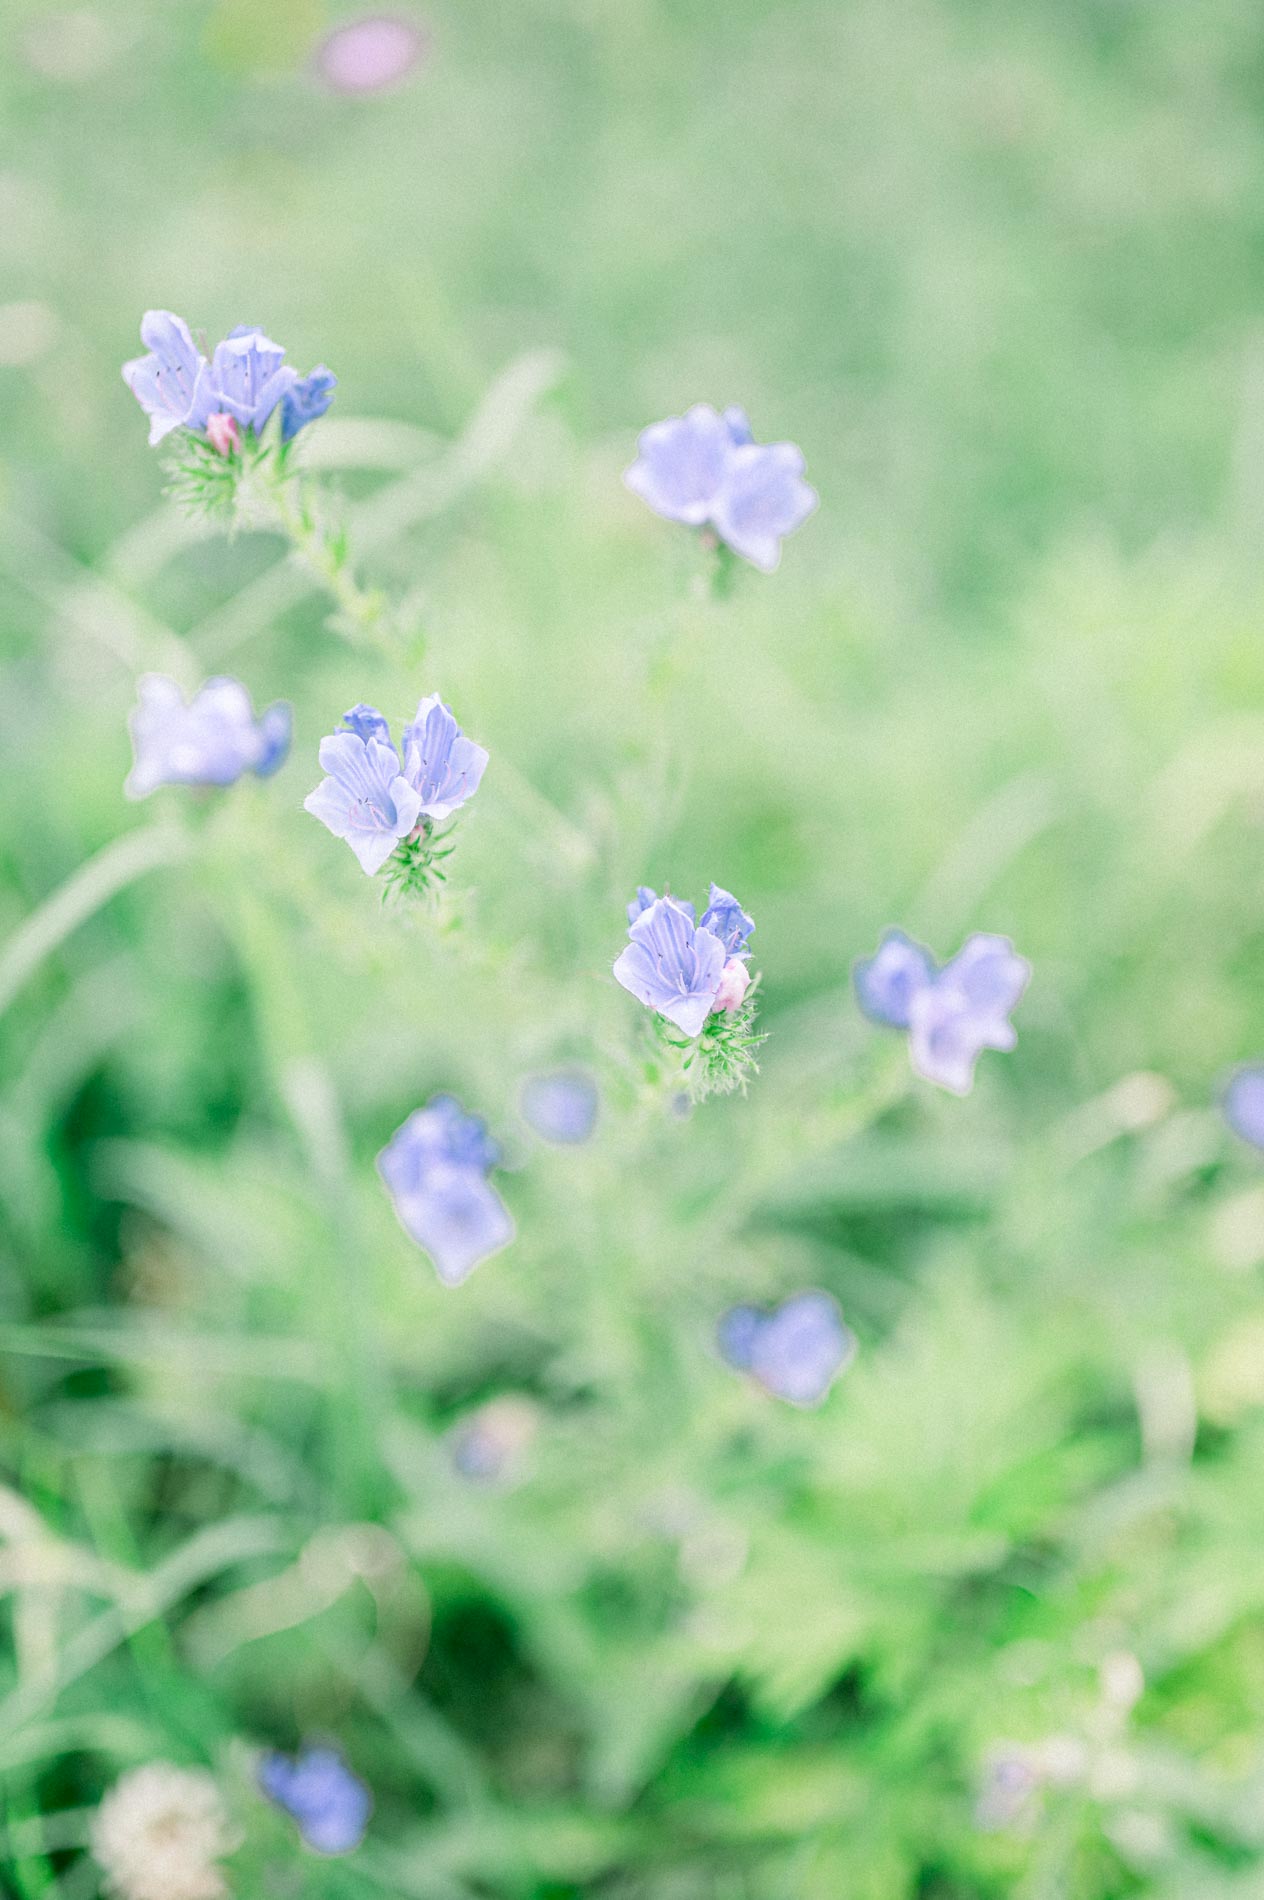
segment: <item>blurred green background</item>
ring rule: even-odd
[[[311,50],[341,15],[322,0],[115,0],[70,11],[0,0],[0,634],[5,698],[0,938],[124,832],[176,854],[104,901],[5,997],[0,1146],[0,1763],[5,1893],[93,1900],[90,1811],[124,1769],[156,1758],[214,1767],[240,1818],[233,1892],[352,1900],[1242,1900],[1264,1893],[1264,1186],[1213,1107],[1226,1067],[1263,1050],[1264,26],[1249,0],[785,0],[525,0],[428,6],[429,57],[398,92],[351,101],[314,80]],[[248,320],[341,379],[305,456],[344,493],[364,574],[401,594],[426,642],[387,660],[348,645],[273,536],[210,537],[176,517],[119,369],[151,304],[219,333]],[[754,1091],[676,1121],[631,1097],[642,1012],[608,977],[637,880],[701,896],[714,876],[755,913],[768,1042]],[[437,689],[492,755],[440,918],[383,910],[349,853],[302,812],[320,737],[360,698],[402,716]],[[775,574],[711,601],[698,549],[621,487],[639,428],[696,400],[745,403],[760,438],[799,441],[822,502]],[[903,1052],[858,1019],[848,969],[895,922],[949,954],[971,929],[1006,931],[1035,965],[1013,1056],[988,1055],[966,1102],[906,1079]],[[518,1242],[451,1292],[396,1227],[372,1158],[406,1113],[447,1087],[506,1142]],[[155,665],[192,680],[223,669],[296,708],[290,763],[214,802],[122,799],[135,673]],[[727,1303],[831,1288],[859,1337],[859,1357],[819,1413],[780,1407],[720,1363],[710,1342]],[[346,1862],[315,1862],[250,1792],[250,1749],[333,1735],[376,1794],[368,1841]],[[546,1150],[518,1122],[522,1077],[562,1059],[594,1065],[606,1104],[588,1147]],[[510,1483],[475,1486],[452,1468],[452,1430],[510,1392],[534,1406],[535,1435]]]

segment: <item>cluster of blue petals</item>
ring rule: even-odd
[[[791,1296],[771,1312],[752,1305],[737,1305],[723,1315],[717,1332],[720,1352],[728,1364],[751,1375],[769,1394],[804,1408],[822,1403],[835,1379],[854,1356],[855,1340],[831,1294],[810,1289]]]
[[[1221,1104],[1225,1118],[1233,1132],[1256,1148],[1264,1149],[1264,1064],[1244,1064],[1233,1073],[1223,1090]]]
[[[129,720],[135,762],[124,786],[128,797],[139,800],[165,784],[227,786],[249,771],[264,778],[277,770],[289,751],[292,712],[287,702],[276,702],[256,719],[247,689],[237,680],[223,676],[208,680],[187,704],[178,683],[163,674],[143,674],[138,681],[138,703]]]
[[[976,932],[950,961],[940,968],[929,951],[896,929],[886,933],[873,957],[856,963],[853,980],[861,1007],[873,1021],[908,1031],[911,1064],[917,1074],[961,1096],[973,1087],[975,1065],[983,1049],[1013,1050],[1017,1033],[1008,1019],[1027,987],[1032,970],[1005,936]]]
[[[264,1754],[257,1765],[257,1782],[264,1795],[293,1818],[306,1845],[325,1856],[342,1856],[360,1845],[373,1804],[367,1786],[349,1768],[338,1751],[330,1747],[316,1746],[305,1749],[295,1759],[273,1750]]]
[[[459,1285],[481,1262],[507,1245],[515,1233],[512,1218],[487,1177],[499,1159],[499,1150],[481,1119],[467,1114],[453,1096],[440,1094],[410,1116],[379,1155],[377,1165],[404,1230],[429,1256],[443,1285]]]
[[[347,840],[366,874],[375,874],[398,847],[423,821],[441,822],[463,805],[478,788],[490,756],[484,748],[464,736],[450,709],[435,694],[421,700],[415,719],[403,729],[401,753],[391,740],[388,722],[378,709],[361,703],[344,715],[338,731],[321,741],[318,760],[328,776],[304,801],[305,807],[335,836]]]
[[[614,963],[614,975],[623,987],[690,1037],[697,1036],[715,1007],[726,966],[732,961],[744,961],[750,954],[746,946],[755,925],[734,896],[713,883],[707,907],[699,923],[692,903],[642,887],[627,908],[629,945]]]
[[[767,573],[779,564],[782,539],[802,524],[817,506],[818,495],[803,478],[804,458],[793,443],[755,444],[745,411],[732,406],[721,414],[707,404],[697,404],[680,417],[672,417],[645,429],[639,439],[639,456],[625,473],[626,485],[660,515],[695,527],[708,526],[735,552]]]
[[[291,440],[306,424],[324,414],[332,402],[337,379],[323,364],[304,377],[284,363],[285,351],[256,326],[237,326],[215,349],[209,361],[197,347],[185,321],[168,311],[146,311],[139,332],[148,353],[123,365],[122,377],[150,419],[149,442],[154,446],[177,428],[204,435],[211,415],[229,415],[240,427],[260,434],[279,404],[282,440]]]

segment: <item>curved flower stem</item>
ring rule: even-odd
[[[267,509],[297,556],[336,605],[342,631],[350,637],[364,637],[390,658],[395,656],[395,641],[391,638],[392,616],[388,600],[381,590],[364,587],[354,574],[345,527],[331,525],[313,504],[307,485],[292,472],[282,449],[271,460],[271,472],[264,491]]]
[[[186,834],[172,826],[158,825],[137,829],[112,841],[81,866],[20,925],[0,952],[0,1015],[4,1012],[26,981],[61,943],[117,893],[146,872],[161,865],[174,863],[187,854],[190,842]]]

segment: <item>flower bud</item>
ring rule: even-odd
[[[240,428],[235,418],[227,412],[217,411],[207,416],[206,433],[211,446],[221,455],[226,457],[240,450],[242,441]]]
[[[742,1004],[751,980],[748,967],[740,958],[733,957],[724,965],[712,1008],[734,1013]]]

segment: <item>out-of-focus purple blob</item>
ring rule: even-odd
[[[717,1341],[721,1355],[729,1365],[738,1370],[749,1371],[756,1337],[767,1316],[761,1309],[750,1305],[739,1305],[730,1309],[722,1316],[717,1329]]]
[[[599,1104],[598,1090],[593,1079],[586,1071],[571,1069],[541,1074],[528,1079],[522,1088],[521,1105],[523,1117],[532,1129],[545,1140],[564,1145],[579,1145],[591,1138],[596,1122]]]
[[[459,1285],[479,1264],[513,1240],[515,1228],[510,1213],[486,1177],[500,1153],[479,1118],[467,1115],[453,1097],[442,1095],[407,1119],[378,1157],[378,1167],[403,1228],[430,1257],[440,1280],[446,1285]]]
[[[961,1096],[971,1092],[976,1062],[985,1048],[1009,1053],[1016,1045],[1017,1033],[1007,1017],[1023,995],[1031,977],[1031,965],[1015,952],[1010,939],[990,933],[975,933],[929,985],[915,992],[910,1002],[909,1045],[911,1063],[917,1074]]]
[[[264,1795],[295,1819],[303,1841],[316,1852],[330,1856],[342,1856],[357,1847],[363,1837],[373,1803],[367,1786],[353,1773],[335,1748],[310,1746],[295,1759],[273,1750],[263,1755],[257,1766],[257,1782]]]
[[[333,30],[323,40],[316,54],[316,71],[329,89],[344,95],[360,96],[392,90],[400,85],[412,74],[430,48],[430,36],[415,22],[399,14],[375,14],[351,21]]]
[[[237,680],[219,676],[206,682],[187,704],[177,683],[165,675],[145,674],[138,680],[138,703],[130,722],[135,762],[124,787],[127,797],[139,800],[164,784],[228,786],[248,771],[267,777],[284,761],[290,742],[291,710],[287,702],[276,702],[256,719],[246,688]]]
[[[1025,1818],[1030,1811],[1041,1784],[1041,1775],[1029,1751],[1011,1747],[995,1751],[985,1763],[974,1812],[975,1825],[981,1830],[992,1832],[1012,1827]]]
[[[771,1313],[743,1304],[724,1314],[717,1331],[721,1354],[735,1369],[746,1371],[773,1396],[804,1408],[821,1404],[835,1379],[855,1354],[855,1340],[831,1294],[812,1289],[790,1297]]]
[[[516,1476],[538,1427],[538,1410],[532,1402],[513,1393],[491,1400],[457,1425],[449,1435],[448,1443],[452,1466],[459,1476],[473,1483],[494,1484],[510,1482]]]
[[[908,1028],[912,997],[934,977],[935,964],[930,952],[896,928],[885,933],[873,958],[859,960],[854,967],[853,978],[858,1000],[864,1013],[873,1020],[898,1028]]]
[[[1226,1121],[1234,1133],[1256,1148],[1264,1150],[1264,1064],[1247,1064],[1238,1068],[1224,1087],[1221,1100],[1222,1111]]]

